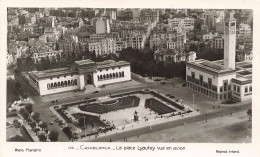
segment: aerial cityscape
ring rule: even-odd
[[[148,142],[193,143],[252,143],[252,80],[253,40],[253,10],[247,9],[178,9],[106,8],[7,8],[7,56],[6,141],[13,142]]]

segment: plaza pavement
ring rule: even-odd
[[[149,133],[141,135],[138,137],[136,136],[127,138],[127,142],[166,142],[189,143],[243,143],[243,142],[247,143],[251,142],[251,129],[250,124],[252,123],[248,121],[248,117],[244,111],[236,113],[228,115],[211,119],[206,122],[205,121],[201,121],[177,127],[167,129],[156,132]],[[237,127],[243,125],[238,130],[231,129],[231,127]],[[123,139],[116,141],[118,142],[123,141]]]
[[[167,122],[154,124],[152,126],[152,130],[149,126],[145,126],[138,128],[134,128],[131,130],[126,130],[123,132],[117,132],[117,134],[107,135],[98,136],[97,138],[93,137],[87,140],[87,141],[98,142],[110,141],[110,139],[113,141],[119,141],[123,139],[125,137],[137,137],[137,135],[143,136],[143,135],[160,131],[173,128],[184,126],[198,122],[201,122],[210,121],[213,119],[226,116],[229,116],[235,113],[240,112],[245,114],[243,115],[246,115],[246,111],[250,108],[251,108],[251,104],[250,103],[242,105],[233,107],[225,108],[220,108],[213,111],[215,112],[211,112],[207,114],[202,114],[190,117],[181,118],[173,121],[172,120]],[[159,140],[155,142],[159,142],[162,140],[156,139]],[[251,131],[249,131],[249,134],[251,134]],[[229,132],[229,134],[227,135],[233,134]],[[141,140],[137,142],[143,142]],[[232,125],[231,130],[233,127]],[[221,130],[220,133],[221,135]],[[85,140],[80,140],[83,141]]]

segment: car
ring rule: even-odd
[[[50,102],[54,103],[57,103],[59,101],[57,100],[54,100]]]
[[[50,122],[50,125],[53,125],[53,122]]]
[[[99,93],[99,91],[95,91],[92,93]]]
[[[160,83],[163,85],[165,85],[167,83],[163,81],[163,82]]]

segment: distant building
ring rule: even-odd
[[[116,53],[116,41],[112,39],[107,38],[100,41],[101,42],[89,43],[89,51],[91,52],[95,52],[96,55],[104,55],[114,53]]]
[[[190,61],[194,61],[196,58],[196,53],[192,51],[190,52],[186,52],[178,50],[166,49],[159,49],[155,51],[154,56],[154,60],[158,61],[167,62],[173,62]]]
[[[63,52],[64,51],[60,50],[58,51],[53,51],[45,52],[33,53],[33,56],[32,57],[35,62],[37,62],[43,59],[44,58],[48,57],[50,60],[54,57],[57,57],[55,56],[60,55],[61,56]]]
[[[240,24],[239,27],[239,36],[246,37],[251,37],[252,34],[250,25],[248,24]]]
[[[109,34],[110,32],[110,25],[108,20],[98,19],[96,22],[96,34]]]
[[[147,22],[159,22],[159,10],[145,10],[144,17],[144,21]]]
[[[171,25],[176,26],[174,27],[179,26],[183,26],[187,31],[194,30],[194,18],[186,17],[184,18],[174,18],[170,19],[169,17],[168,22],[168,24]]]
[[[131,76],[130,63],[123,61],[116,62],[110,60],[102,62],[94,62],[90,60],[82,60],[80,61],[75,61],[74,65],[70,68],[64,68],[54,69],[42,71],[37,71],[29,72],[29,82],[32,87],[41,95],[45,95],[52,94],[69,91],[78,90],[82,90],[86,89],[87,91],[88,86],[92,86],[99,87],[103,85],[111,84],[126,81],[131,81]]]
[[[236,51],[236,59],[239,61],[252,61],[253,59],[253,52],[249,50],[240,50]]]
[[[116,41],[116,51],[119,52],[123,50],[121,49],[126,49],[127,47],[127,42],[125,41]]]

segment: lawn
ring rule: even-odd
[[[79,123],[78,126],[83,127],[84,127],[84,118],[83,118],[85,115],[85,126],[91,125],[93,128],[94,126],[98,128],[99,127],[106,127],[107,125],[98,118],[99,117],[84,114],[80,113],[75,113],[77,114],[72,114],[72,116],[74,116],[77,120],[78,118]]]
[[[154,99],[152,98],[150,99],[146,99],[145,103],[145,107],[149,108],[160,115],[169,113],[177,111],[173,109]]]
[[[140,99],[138,97],[134,96],[130,96],[126,97],[117,99],[118,101],[119,102],[115,103],[117,101],[109,101],[109,103],[107,102],[103,102],[101,105],[97,103],[92,104],[88,105],[80,106],[78,107],[83,111],[91,112],[101,114],[106,113],[117,110],[133,107],[137,107],[139,104]],[[112,103],[112,105],[108,105],[111,103]]]

